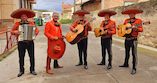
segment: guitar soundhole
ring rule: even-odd
[[[75,31],[78,32],[78,30]]]
[[[127,30],[131,27],[127,27],[126,30]]]

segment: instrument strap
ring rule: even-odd
[[[107,23],[104,22],[104,27],[103,25],[104,31],[108,29],[108,28],[112,28],[116,26],[112,24],[113,25],[107,28],[105,26],[108,25],[110,20],[108,21],[105,22]]]
[[[79,20],[78,24],[81,24],[85,26],[84,27],[84,29],[86,25],[84,25],[86,22],[85,20]],[[84,24],[81,23],[82,21],[83,23]]]

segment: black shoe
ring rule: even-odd
[[[63,68],[63,66],[58,66],[60,65],[54,67],[55,69],[59,68]]]
[[[21,77],[24,73],[25,72],[20,72],[17,76],[17,77]]]
[[[103,62],[100,63],[96,65],[105,65],[105,63],[101,63]]]
[[[34,71],[29,72],[33,75],[37,75],[38,74]]]
[[[126,68],[130,66],[128,65],[121,65],[118,67],[126,67]]]
[[[132,75],[136,74],[136,69],[132,69],[131,73]]]
[[[110,66],[109,64],[107,68],[108,70],[112,68],[111,64]]]
[[[86,69],[87,71],[88,67],[87,65],[86,65],[84,65],[84,69]]]
[[[75,66],[80,66],[84,64],[80,63]]]

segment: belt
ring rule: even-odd
[[[85,39],[89,37],[85,36],[81,38],[82,39],[80,40]]]
[[[113,37],[111,36],[102,36],[102,39],[111,38]]]
[[[131,38],[126,38],[126,40],[137,40],[137,37],[129,37]]]
[[[33,40],[26,40],[22,41],[18,41],[21,42],[26,43],[33,42]]]

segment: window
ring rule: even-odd
[[[133,5],[131,4],[136,4],[136,2],[129,2],[125,1],[124,4],[124,6]]]

